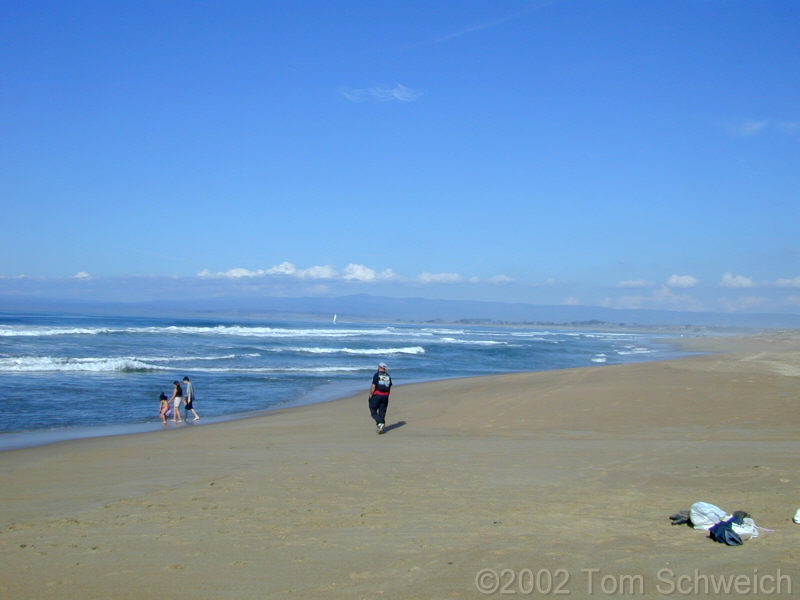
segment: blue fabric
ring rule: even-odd
[[[721,521],[710,528],[709,535],[714,541],[728,545],[734,546],[743,544],[741,537],[731,528],[734,523],[741,525],[743,521],[742,521],[741,517],[735,516],[725,521]]]

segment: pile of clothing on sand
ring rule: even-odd
[[[758,527],[749,514],[743,511],[737,511],[730,513],[712,504],[705,502],[695,502],[688,511],[681,511],[670,517],[673,525],[687,524],[696,529],[701,529],[709,531],[709,535],[714,541],[733,546],[742,545],[744,541],[757,538],[761,531],[770,531]]]

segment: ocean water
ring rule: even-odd
[[[318,321],[152,317],[121,317],[0,313],[0,449],[63,439],[162,428],[157,416],[159,392],[171,394],[171,382],[189,376],[196,390],[196,407],[203,423],[238,417],[257,411],[329,400],[363,390],[365,397],[378,362],[386,361],[395,384],[466,376],[606,365],[674,357],[677,352],[648,334],[518,327],[411,325]]]

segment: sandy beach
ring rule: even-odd
[[[0,453],[0,597],[19,599],[197,598],[446,599],[522,596],[618,597],[791,597],[800,591],[800,526],[791,521],[800,504],[800,332],[782,332],[746,337],[686,339],[685,348],[715,353],[671,361],[463,379],[394,387],[389,408],[387,434],[377,436],[367,410],[367,388],[356,397],[275,412],[258,418],[133,435],[73,441]],[[758,525],[771,530],[737,548],[712,542],[704,532],[670,524],[669,517],[697,500],[751,513]],[[738,587],[727,593],[706,589],[710,579],[730,585],[738,575]]]

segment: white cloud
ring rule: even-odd
[[[81,280],[87,280],[91,279],[91,275],[86,272],[82,271],[75,274],[74,278]]]
[[[669,287],[685,289],[691,288],[697,285],[698,280],[692,276],[688,275],[673,275],[668,278],[667,284]]]
[[[342,275],[343,279],[367,282],[375,281],[378,276],[375,270],[372,269],[360,264],[349,264],[344,270]]]
[[[510,283],[515,281],[512,277],[502,274],[498,274],[488,279],[489,283],[496,284],[505,284]]]
[[[265,275],[265,271],[261,270],[253,271],[242,268],[234,268],[224,272],[211,273],[208,269],[204,269],[196,274],[201,278],[237,279],[261,277]]]
[[[294,275],[297,270],[295,265],[287,261],[285,261],[280,264],[269,268],[266,272],[269,275]]]
[[[350,264],[344,269],[343,278],[346,280],[352,280],[366,282],[385,280],[394,280],[398,278],[392,269],[386,269],[379,272],[360,264]]]
[[[800,276],[793,278],[778,279],[777,282],[778,287],[787,288],[800,288]]]
[[[405,103],[415,101],[424,94],[398,83],[393,87],[385,86],[376,86],[365,88],[355,88],[341,89],[339,93],[349,101],[358,103],[371,101],[372,102],[385,102],[389,101]]]
[[[635,280],[624,280],[618,282],[617,287],[622,288],[646,288],[651,287],[654,285],[653,283],[643,279],[639,279]]]
[[[297,271],[296,276],[302,279],[334,279],[338,277],[338,274],[336,270],[329,266],[313,266],[308,269]]]
[[[740,275],[735,276],[730,273],[725,273],[722,278],[720,284],[721,287],[736,289],[756,287],[752,279],[752,278]]]
[[[580,301],[575,297],[571,296],[568,297],[563,300],[562,305],[572,306],[576,306],[580,305]]]
[[[379,273],[370,268],[360,264],[349,264],[340,275],[336,269],[328,265],[314,266],[304,269],[298,269],[296,265],[287,261],[266,269],[250,270],[242,268],[234,268],[227,271],[214,273],[205,268],[196,275],[201,278],[234,279],[270,277],[288,277],[301,280],[338,280],[362,282],[397,279],[397,275],[389,268]]]
[[[225,273],[225,276],[232,278],[250,278],[261,277],[266,273],[262,270],[251,271],[243,268],[234,268]]]
[[[455,273],[439,273],[437,274],[424,272],[417,276],[418,280],[424,283],[455,283],[463,281],[463,277],[459,274]]]

